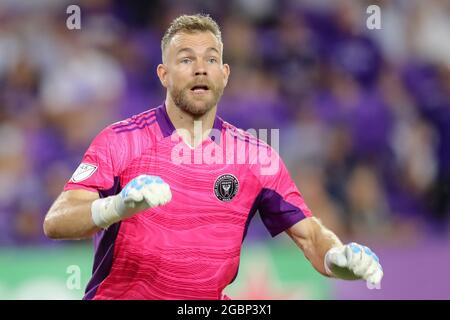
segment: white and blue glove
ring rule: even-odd
[[[354,280],[361,279],[366,280],[371,287],[380,288],[381,281],[383,276],[383,270],[376,254],[371,251],[368,247],[360,245],[356,243],[351,243],[344,246],[331,248],[326,254],[324,261],[325,265],[325,269],[328,274],[337,278],[348,280]]]
[[[163,205],[171,201],[172,195],[169,185],[158,176],[140,175],[129,182],[119,194],[105,198],[93,201],[91,208],[93,222],[100,228],[106,228],[122,219],[130,217],[139,212],[147,209]]]

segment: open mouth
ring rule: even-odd
[[[209,87],[206,85],[196,85],[191,88],[191,91],[200,93],[201,92],[205,92],[209,90]]]

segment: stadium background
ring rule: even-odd
[[[359,1],[234,0],[230,1],[145,1],[103,0],[88,1],[24,0],[0,0],[0,299],[79,299],[91,272],[92,250],[90,241],[72,242],[49,241],[42,233],[42,224],[45,213],[75,169],[92,138],[106,125],[162,103],[164,95],[154,71],[160,60],[160,39],[170,20],[182,13],[207,12],[221,24],[225,48],[225,61],[231,65],[231,79],[219,107],[219,114],[226,120],[242,128],[280,128],[280,151],[311,210],[345,241],[357,241],[369,245],[381,258],[385,272],[381,290],[367,290],[365,283],[329,280],[316,273],[286,234],[271,239],[257,217],[253,222],[241,253],[242,263],[238,278],[227,291],[233,298],[316,299],[349,299],[450,298],[449,202],[450,166],[450,2],[445,0]],[[380,5],[382,30],[368,30],[366,8],[371,4]],[[66,7],[77,3],[81,8],[81,30],[68,30]],[[80,289],[67,286],[71,266],[78,266],[81,273]]]

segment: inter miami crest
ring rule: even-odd
[[[234,198],[238,191],[239,187],[239,183],[237,179],[234,175],[228,174],[224,174],[217,178],[216,182],[215,180],[214,191],[216,196],[219,200],[227,202],[232,200]]]

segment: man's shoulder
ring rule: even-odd
[[[159,107],[152,108],[123,120],[114,123],[110,125],[105,129],[113,133],[119,134],[124,133],[137,133],[145,129],[151,129],[157,122],[157,115],[156,117],[157,110],[162,106],[157,106]]]
[[[95,138],[90,147],[91,152],[101,155],[105,154],[113,159],[113,161],[118,168],[125,168],[127,163],[143,154],[147,150],[152,147],[161,135],[158,129],[155,129],[156,118],[155,111],[159,108],[156,107],[135,115],[124,120],[113,123],[104,128]]]
[[[130,117],[126,119],[111,124],[105,127],[95,138],[93,143],[93,147],[100,148],[107,146],[112,149],[131,150],[136,149],[143,150],[149,147],[157,140],[160,135],[156,118],[156,112],[159,107],[156,107]],[[132,146],[131,149],[126,146]]]
[[[257,130],[253,129],[247,130],[242,129],[235,126],[226,121],[222,120],[222,129],[229,140],[229,141],[233,141],[237,140],[249,145],[263,148],[267,148],[272,149],[272,148],[267,142],[267,130]]]

